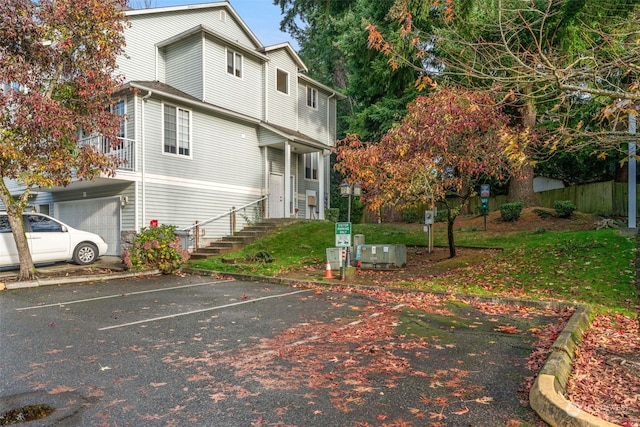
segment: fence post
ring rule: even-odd
[[[195,252],[198,252],[199,246],[199,237],[200,235],[199,222],[197,219],[195,222]]]

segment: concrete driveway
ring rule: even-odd
[[[484,426],[545,425],[531,409],[520,404],[525,378],[533,375],[526,369],[527,357],[534,349],[537,331],[559,320],[555,313],[521,309],[512,314],[486,307],[482,310],[465,303],[421,295],[334,292],[186,275],[123,279],[101,283],[52,286],[6,291],[0,295],[0,413],[27,403],[48,403],[57,408],[55,414],[34,425],[95,426],[394,426]]]

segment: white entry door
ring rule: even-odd
[[[285,213],[284,200],[284,176],[277,174],[270,174],[269,187],[269,218],[283,218]]]

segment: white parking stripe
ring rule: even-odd
[[[300,290],[288,293],[268,296],[254,299],[250,299],[228,304],[201,309],[180,313],[152,318],[116,325],[100,328],[97,330],[101,331],[125,327],[145,323],[184,316],[210,311],[226,308],[230,307],[269,299],[285,297],[304,292],[312,292],[308,289],[306,290]]]
[[[85,299],[62,302],[43,305],[32,306],[19,308],[16,308],[16,311],[20,311],[36,309],[59,306],[64,306],[74,304],[94,301],[113,298],[157,292],[161,292],[171,290],[201,286],[235,281],[233,280],[222,280],[220,281],[214,281],[194,284],[162,288],[133,292],[97,297]]]

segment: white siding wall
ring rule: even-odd
[[[286,127],[290,129],[297,130],[297,111],[298,103],[297,66],[291,57],[283,49],[269,52],[270,61],[267,67],[266,81],[267,91],[267,122]],[[284,94],[276,89],[276,69],[280,69],[289,73],[289,94]]]
[[[119,57],[118,64],[121,72],[128,81],[137,80],[156,80],[156,44],[176,35],[191,29],[199,25],[203,25],[214,30],[228,38],[251,48],[256,48],[247,36],[228,13],[224,22],[220,20],[220,7],[206,9],[199,8],[177,12],[166,12],[129,16],[130,26],[124,32],[127,42],[125,52],[127,57]]]
[[[202,37],[198,34],[182,40],[163,49],[166,70],[165,75],[165,82],[173,87],[199,99],[203,97],[202,53]]]
[[[157,219],[162,223],[174,224],[182,228],[193,224],[195,220],[202,221],[228,211],[233,206],[241,206],[259,199],[265,187],[262,154],[258,144],[257,128],[215,116],[199,110],[191,110],[192,139],[191,143],[192,157],[163,154],[162,104],[158,99],[150,98],[145,105],[145,173],[144,184],[146,196],[145,203],[144,226],[148,225],[149,220]],[[207,237],[221,236],[228,233],[228,220],[207,227]],[[238,217],[239,226],[242,220]]]
[[[307,88],[309,85],[304,81],[300,81],[298,88],[299,98],[298,96],[299,108],[299,131],[323,143],[329,144],[329,140],[327,137],[327,105],[331,101],[327,98],[331,95],[316,88],[318,96],[317,108],[312,108],[307,105]],[[331,98],[332,107],[336,108],[334,102]]]
[[[238,112],[256,118],[262,118],[263,91],[262,86],[262,61],[233,48],[226,46],[207,36],[205,44],[205,101],[212,104]],[[242,74],[239,78],[227,72],[227,48],[242,55]]]

